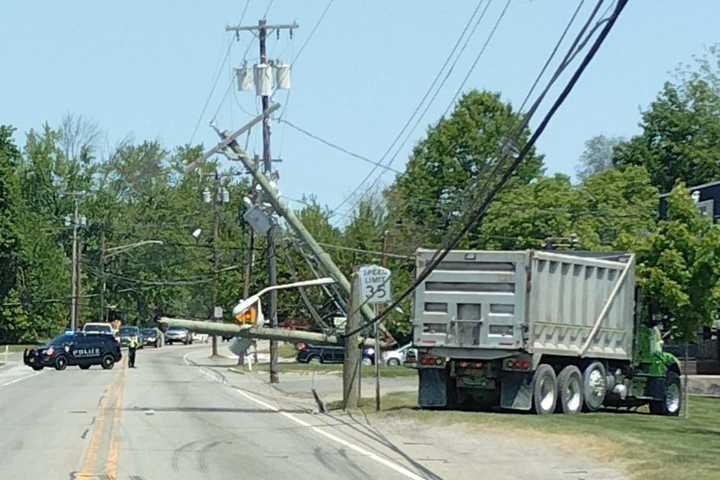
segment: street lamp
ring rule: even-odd
[[[105,265],[107,259],[135,248],[149,244],[162,245],[164,241],[156,240],[143,240],[130,244],[104,249],[104,238],[103,236],[103,245],[101,249],[100,260],[100,276],[101,280],[100,299],[100,321],[105,321],[105,294],[106,288]]]

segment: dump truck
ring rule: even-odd
[[[412,319],[419,377],[418,403],[421,408],[502,408],[548,414],[556,412],[572,414],[608,407],[638,407],[648,403],[651,413],[675,416],[680,412],[682,399],[679,361],[673,355],[663,352],[660,330],[644,312],[636,286],[634,255],[627,253],[529,251],[451,251],[415,291]],[[436,251],[420,249],[416,253],[416,271],[421,272],[434,258]]]

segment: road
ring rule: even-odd
[[[313,414],[306,406],[294,406],[273,397],[272,390],[258,383],[241,388],[227,382],[220,372],[202,365],[208,361],[208,345],[198,347],[172,346],[158,350],[146,349],[138,353],[138,369],[128,369],[125,361],[108,372],[96,366],[84,371],[74,366],[60,372],[46,369],[38,374],[21,365],[7,365],[0,372],[0,478],[27,479],[124,479],[139,480],[162,479],[289,478],[307,473],[314,479],[334,478],[434,478],[433,474],[387,446],[344,426],[331,417]]]

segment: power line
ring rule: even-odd
[[[191,146],[193,142],[203,118],[211,100],[223,71],[225,65],[229,58],[233,43],[232,38],[227,46],[225,53],[219,67],[211,88],[210,92],[207,97],[192,133],[189,143]],[[251,0],[246,0],[239,22],[240,24],[244,18]]]
[[[284,119],[278,119],[278,122],[286,124],[297,131],[315,140],[341,152],[358,159],[376,166],[393,172],[399,174],[403,172],[385,165],[353,152],[320,137],[300,127],[288,120]]]
[[[382,162],[392,150],[405,132],[410,124],[418,113],[435,87],[442,74],[451,61],[479,11],[484,1],[480,0],[477,4],[466,24],[440,69],[435,76],[433,80],[423,96],[416,106],[410,116],[382,156],[378,162]],[[331,211],[333,214],[354,197],[360,189],[372,176],[376,172],[377,168],[373,168],[355,188],[335,207]],[[368,188],[363,196],[371,189],[372,188]],[[478,21],[482,19],[482,15]]]
[[[407,132],[404,139],[397,148],[395,152],[388,162],[388,164],[392,164],[409,140],[412,135],[435,101],[438,95],[449,78],[466,49],[480,24],[484,18],[491,4],[491,0],[488,0],[482,12],[475,22],[470,32],[452,64],[448,69],[443,79],[437,86],[431,98],[426,104],[421,114],[417,118],[414,124]],[[375,178],[371,184],[365,191],[353,204],[347,211],[352,212],[367,194],[375,188],[379,180],[382,178],[383,172],[380,172]],[[480,53],[476,58],[475,64],[478,61],[498,25],[505,13],[509,4],[509,0],[504,10]],[[455,45],[457,46],[463,35]],[[438,75],[442,73],[442,68]],[[443,115],[447,115],[447,110]]]
[[[448,106],[443,114],[444,117],[448,112],[464,87],[467,81],[471,75],[495,34],[507,11],[510,5],[511,0],[507,0],[507,1],[497,20],[480,50],[476,56],[470,68],[457,90]]]
[[[460,232],[448,241],[444,247],[435,254],[430,262],[418,275],[415,281],[386,309],[371,321],[364,324],[352,331],[346,332],[344,336],[351,336],[356,334],[371,325],[380,321],[411,294],[425,280],[447,255],[460,241],[470,229],[477,226],[482,220],[488,207],[500,190],[504,186],[533,147],[551,119],[568,96],[613,27],[618,17],[626,5],[628,0],[618,0],[617,4],[613,13],[576,70],[533,134],[514,160],[511,165],[473,213]]]
[[[328,11],[334,2],[334,0],[329,0],[326,6],[304,42],[293,59],[290,63],[291,67],[295,64],[298,59],[303,52],[305,48],[313,37],[316,31],[325,17]]]

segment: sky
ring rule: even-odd
[[[241,32],[237,38],[224,30],[227,24],[254,24],[266,14],[269,24],[299,23],[291,40],[287,31],[268,39],[269,57],[293,63],[291,91],[281,91],[273,98],[282,105],[283,118],[321,138],[372,160],[380,160],[428,89],[478,3],[474,1],[382,0],[333,0],[323,20],[317,23],[329,0],[168,0],[108,2],[89,1],[3,0],[0,18],[0,123],[17,127],[16,139],[22,144],[26,132],[43,124],[58,125],[65,114],[77,114],[97,123],[107,136],[106,150],[126,137],[157,140],[170,148],[190,142],[211,146],[218,140],[208,122],[230,131],[239,128],[258,112],[258,96],[235,89],[231,68],[258,62],[258,43],[251,33]],[[706,47],[719,41],[715,19],[720,18],[720,1],[632,0],[581,80],[537,143],[549,173],[573,174],[585,141],[597,134],[628,137],[638,133],[641,111],[646,108],[679,64],[688,63]],[[463,90],[475,88],[500,92],[503,99],[518,107],[580,0],[513,0],[473,70],[471,66],[503,10],[506,0],[490,0],[486,13],[434,101],[396,155],[391,167],[401,171],[413,146],[443,114],[467,73],[471,72]],[[299,199],[308,194],[337,211],[336,222],[347,218],[350,201],[335,209],[371,170],[372,165],[331,148],[281,123],[272,123],[272,157],[279,158],[280,190],[287,199]],[[249,152],[261,152],[261,136],[256,127],[248,141]],[[585,0],[578,19],[585,19],[595,1]],[[396,174],[386,171],[378,185],[387,185]]]

